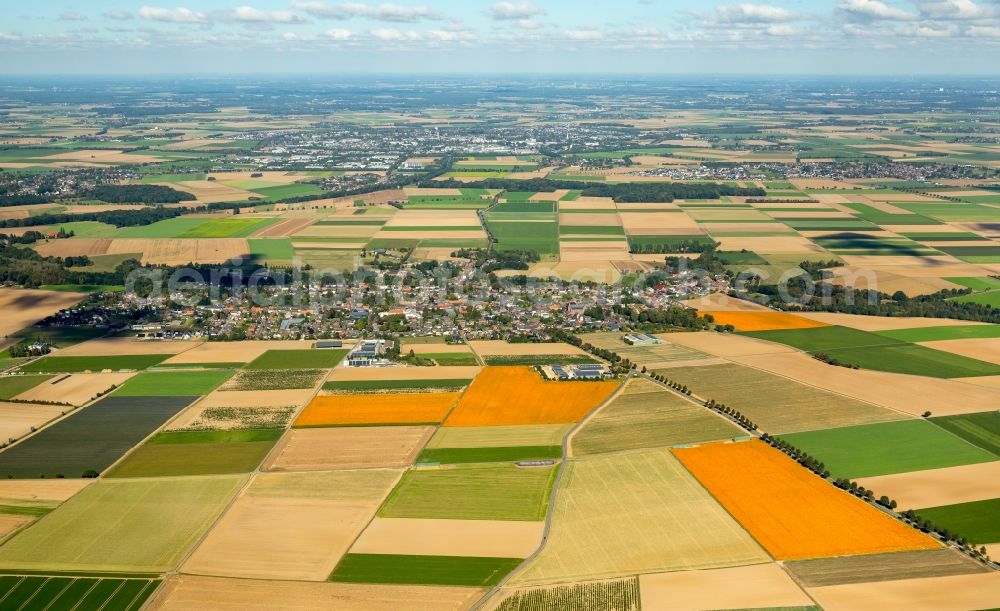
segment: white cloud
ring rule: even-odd
[[[295,23],[304,23],[306,19],[289,11],[264,11],[248,6],[240,6],[230,11],[224,12],[223,19],[243,23],[282,23],[286,24]]]
[[[517,27],[523,30],[531,31],[540,29],[544,27],[543,24],[535,20],[529,19],[521,19],[516,22]]]
[[[865,21],[878,20],[899,20],[904,21],[913,19],[917,16],[904,10],[890,6],[879,0],[846,0],[837,5],[836,9],[849,18]]]
[[[586,29],[588,30],[570,30],[565,32],[565,36],[570,40],[583,41],[588,41],[599,40],[603,38],[601,31]]]
[[[410,23],[426,20],[440,20],[443,18],[427,6],[414,6],[410,7],[387,3],[374,6],[362,3],[346,2],[331,6],[322,2],[301,2],[297,1],[292,3],[292,7],[305,12],[313,17],[342,20],[354,18],[364,18],[387,22]]]
[[[172,9],[144,6],[139,9],[139,16],[143,19],[152,21],[178,23],[202,23],[206,21],[206,15],[183,7]]]
[[[465,30],[451,30],[435,29],[427,32],[427,37],[432,40],[443,42],[471,42],[477,38],[474,34]]]
[[[971,0],[917,0],[916,3],[923,17],[930,19],[971,20],[987,18],[995,14],[993,10],[979,6]]]
[[[486,13],[495,20],[522,20],[545,14],[545,10],[527,1],[514,3],[512,2],[498,2],[491,6]]]
[[[768,27],[764,30],[767,35],[777,37],[786,37],[795,35],[799,33],[795,28],[787,24],[776,24]]]
[[[995,38],[1000,39],[1000,26],[971,26],[966,29],[966,34],[971,37],[978,38]]]
[[[403,31],[393,28],[377,28],[371,31],[371,35],[377,39],[388,42],[415,41],[420,39],[420,35],[414,31]]]
[[[1,32],[0,33],[0,41],[6,41],[10,42],[17,41],[20,39],[18,36]]]
[[[76,11],[65,11],[60,15],[59,20],[64,21],[74,22],[87,21],[88,17],[85,15]]]
[[[798,20],[800,16],[786,9],[765,4],[759,4],[739,3],[741,4],[724,5],[716,8],[716,14],[718,22],[731,23],[767,23],[784,22]]]
[[[120,11],[116,10],[104,13],[103,16],[109,19],[116,20],[129,20],[134,19],[134,15],[127,11]]]
[[[333,28],[324,32],[324,36],[332,40],[343,41],[351,39],[355,36],[354,32],[350,30],[341,28]]]

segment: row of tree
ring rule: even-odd
[[[748,188],[718,183],[698,183],[652,182],[607,184],[588,181],[558,180],[543,178],[520,180],[497,178],[490,178],[466,184],[457,180],[425,180],[418,183],[420,187],[433,188],[468,188],[499,189],[507,191],[516,191],[551,192],[561,189],[580,190],[584,196],[609,197],[618,202],[647,202],[651,203],[672,202],[676,199],[718,199],[724,196],[766,196],[766,190],[759,187]]]

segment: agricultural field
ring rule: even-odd
[[[338,395],[318,396],[314,398],[296,420],[293,426],[300,427],[344,426],[380,424],[385,425],[399,425],[436,424],[445,419],[460,397],[459,393],[429,393],[407,393],[373,394],[353,396]]]
[[[1000,413],[994,411],[971,414],[931,418],[929,421],[974,445],[984,449],[1000,457]]]
[[[114,371],[147,369],[165,360],[169,356],[164,354],[151,354],[149,355],[106,356],[46,356],[30,363],[20,368],[21,371],[32,373],[45,372],[82,372],[89,371],[98,372],[108,370]]]
[[[324,369],[241,369],[218,389],[224,392],[250,392],[289,391],[296,390],[313,389],[327,373]]]
[[[0,549],[0,567],[36,571],[89,571],[133,573],[140,572],[157,573],[173,569],[181,558],[219,515],[245,481],[244,476],[212,476],[183,478],[153,478],[138,480],[103,480],[91,485],[8,541]]]
[[[459,465],[448,469],[425,468],[408,471],[380,509],[378,515],[385,518],[448,519],[471,520],[515,520],[536,521],[544,518],[552,485],[557,472],[556,467],[544,466],[522,468],[511,465]]]
[[[369,468],[376,467],[402,467],[411,465],[426,442],[434,432],[433,427],[409,426],[348,426],[342,427],[306,428],[289,430],[282,440],[273,458],[265,467],[268,471],[300,471]]]
[[[335,367],[343,358],[347,354],[347,350],[335,349],[314,349],[312,350],[268,350],[248,364],[245,368],[252,369],[279,370],[284,369],[314,369]]]
[[[621,356],[648,368],[671,367],[678,363],[703,359],[709,357],[706,353],[670,341],[670,334],[665,335],[662,339],[663,343],[658,345],[644,346],[631,346],[623,341],[623,334],[619,333],[600,332],[581,335],[582,339],[596,347],[613,351]]]
[[[865,423],[900,420],[906,416],[869,403],[863,402],[749,367],[733,364],[723,364],[698,367],[681,367],[657,370],[669,379],[686,386],[698,397],[714,400],[734,407],[754,421],[761,429],[770,433],[786,433]]]
[[[281,429],[254,429],[248,430],[204,431],[172,431],[159,433],[137,448],[109,472],[105,477],[124,478],[246,473],[256,468],[281,436]]]
[[[505,588],[501,589],[498,596],[497,604],[486,607],[496,611],[533,611],[545,609],[575,609],[581,611],[602,611],[613,608],[617,611],[640,611],[640,595],[638,578],[632,577],[623,579],[544,587],[513,589]]]
[[[575,457],[589,454],[660,447],[728,438],[743,434],[742,430],[723,418],[665,389],[656,383],[641,379],[628,381],[623,392],[591,418],[573,435],[571,445]]]
[[[520,587],[531,585],[619,577],[651,572],[733,566],[767,561],[767,555],[753,540],[665,449],[657,449],[613,455],[601,455],[569,461],[555,498],[550,533],[543,549],[512,576],[510,585]]]
[[[53,378],[53,375],[37,375],[5,376],[0,377],[0,400],[7,400],[15,397]]]
[[[775,562],[748,566],[639,575],[639,587],[643,609],[669,608],[690,609],[723,609],[728,608],[759,609],[816,609],[811,598]]]
[[[487,587],[495,585],[522,561],[518,558],[462,557],[423,555],[372,554],[351,553],[344,557],[330,576],[332,582],[346,582],[390,584],[421,584]]]
[[[182,395],[187,396],[204,395],[208,394],[232,377],[233,372],[226,370],[208,370],[206,371],[160,372],[145,372],[132,377],[114,392],[114,396],[124,397],[161,396]]]
[[[561,424],[575,422],[609,398],[619,386],[617,381],[597,382],[562,382],[546,381],[529,367],[491,367],[484,368],[463,395],[457,406],[444,423],[445,427],[487,426],[529,424]]]
[[[753,536],[777,560],[787,560],[938,548],[939,544],[929,537],[880,512],[808,471],[780,452],[757,440],[737,443],[717,443],[672,450],[674,455]],[[784,501],[795,498],[795,504]]]
[[[42,376],[46,381],[18,394],[14,398],[19,401],[48,402],[81,406],[110,391],[130,379],[135,374],[129,373],[76,373],[67,375],[47,376]],[[37,378],[37,376],[13,376],[9,378],[0,378],[0,382],[7,380],[17,381],[23,379]]]
[[[979,545],[1000,542],[1000,523],[995,519],[1000,509],[1000,498],[968,502],[942,506],[923,508],[917,510],[918,515],[923,519],[927,519],[940,528],[946,528],[967,538]]]
[[[816,587],[854,583],[866,583],[891,580],[935,577],[988,572],[982,565],[951,549],[942,549],[810,559],[785,562],[784,566],[799,582],[808,587]]]
[[[824,462],[834,477],[857,478],[996,461],[997,456],[970,443],[929,422],[922,420],[903,420],[895,422],[879,423],[796,433],[780,436],[787,442]]]
[[[120,579],[112,577],[74,577],[27,575],[2,575],[0,579],[0,605],[12,611],[34,609],[117,609],[123,611],[138,611],[160,583],[157,579],[132,578]]]
[[[0,288],[0,309],[6,314],[0,326],[0,336],[9,336],[53,314],[62,309],[70,307],[81,301],[86,295],[82,293],[57,291],[50,291],[23,289]]]
[[[125,454],[136,444],[194,401],[197,397],[107,397],[77,411],[0,453],[0,473],[9,478],[80,477],[87,471],[102,472]]]

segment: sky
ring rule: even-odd
[[[67,74],[156,75],[231,74],[505,74],[524,73],[597,74],[898,75],[1000,75],[1000,0],[774,0],[764,3],[699,0],[511,0],[427,0],[388,2],[309,0],[186,0],[180,4],[107,0],[0,0],[0,74],[57,75]]]

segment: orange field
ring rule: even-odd
[[[529,366],[494,366],[484,368],[467,390],[460,403],[444,424],[448,427],[459,427],[532,424],[558,424],[575,422],[606,400],[620,384],[616,381],[594,382],[546,381]]]
[[[421,424],[438,423],[446,417],[449,411],[459,398],[460,393],[399,393],[393,394],[345,395],[321,396],[315,397],[298,418],[294,425],[299,427],[368,424]]]
[[[760,441],[754,440],[748,442],[708,444],[696,447],[673,449],[673,453],[688,469],[773,557],[780,560],[867,554],[939,547],[935,541],[819,478],[777,450]]]
[[[782,312],[758,311],[713,311],[702,313],[712,315],[716,323],[722,325],[729,324],[734,326],[737,331],[758,331],[792,329],[800,329],[830,326],[821,322]]]

